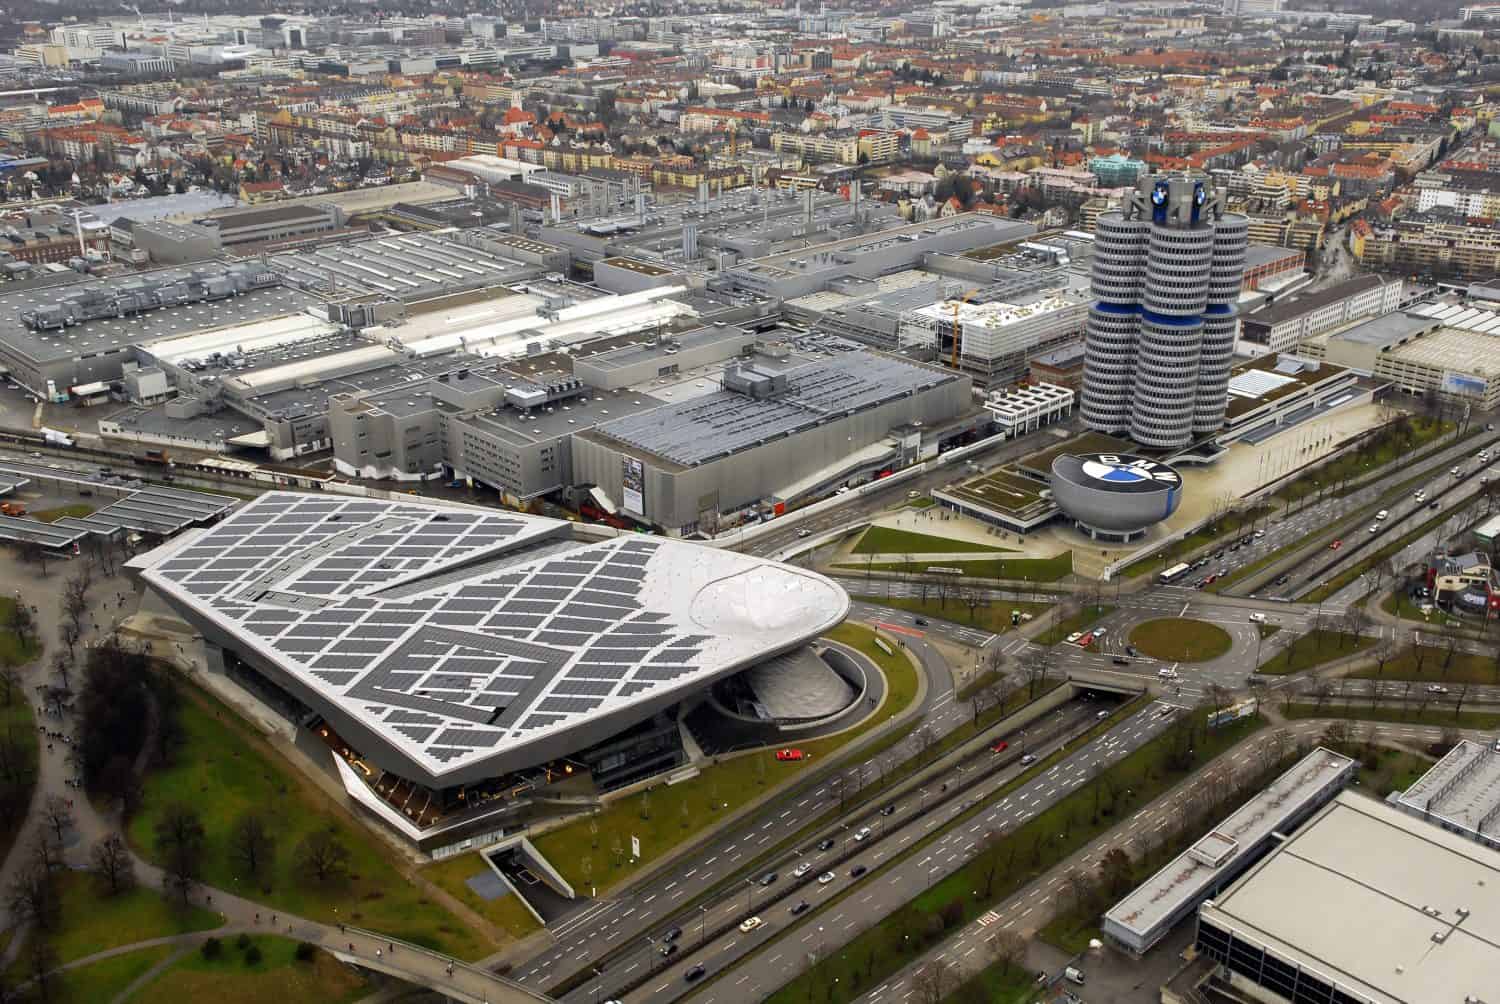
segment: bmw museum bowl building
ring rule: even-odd
[[[1177,508],[1181,499],[1182,483],[1179,473],[1167,464],[1134,455],[1097,453],[1080,455],[1064,454],[1053,460],[1049,476],[1054,502],[1081,530],[1097,541],[1127,542],[1141,537],[1149,527],[1169,517]]]

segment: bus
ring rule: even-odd
[[[1191,570],[1191,565],[1187,563],[1178,563],[1160,573],[1159,577],[1159,582],[1163,584],[1170,584],[1184,577]]]

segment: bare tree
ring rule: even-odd
[[[57,795],[50,795],[45,799],[42,809],[42,824],[51,831],[58,845],[62,845],[65,834],[74,826],[75,818],[68,799]]]
[[[1025,941],[1018,932],[1002,928],[994,931],[987,937],[987,944],[995,960],[1000,966],[1003,975],[1008,975],[1013,971],[1020,971],[1024,965],[1026,946]]]
[[[342,878],[347,872],[350,856],[347,847],[327,830],[317,830],[303,839],[298,846],[298,862],[303,871],[318,882],[328,882]]]
[[[110,896],[132,887],[135,881],[134,861],[122,837],[116,833],[109,833],[91,847],[91,864],[93,873]]]
[[[959,975],[955,967],[943,960],[934,959],[926,963],[913,974],[911,981],[917,1000],[922,1004],[942,1004],[956,990],[959,983]]]
[[[266,818],[259,812],[251,810],[238,817],[231,828],[229,836],[229,854],[245,876],[256,881],[271,870],[275,854],[275,839]]]
[[[20,674],[14,666],[6,665],[0,667],[0,697],[3,701],[4,706],[9,707],[20,684]],[[1497,655],[1497,665],[1500,665],[1500,655]]]
[[[30,948],[27,958],[27,963],[32,980],[31,989],[42,1004],[48,1004],[55,999],[57,989],[59,957],[49,941],[38,937]]]
[[[183,803],[174,803],[167,806],[155,826],[155,842],[164,859],[165,884],[179,894],[185,904],[200,875],[205,834],[201,819],[195,809]]]
[[[7,890],[7,904],[12,922],[33,925],[40,931],[46,932],[54,929],[58,920],[60,904],[51,870],[37,862],[31,862],[22,868],[12,880]]]

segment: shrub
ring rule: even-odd
[[[216,937],[209,937],[201,945],[200,950],[202,957],[206,960],[213,960],[219,958],[222,954],[222,942]]]
[[[303,941],[298,944],[295,951],[295,959],[300,962],[310,962],[314,958],[316,951],[316,947],[309,942]]]
[[[260,949],[257,945],[251,944],[245,953],[244,958],[246,966],[254,966],[260,963],[262,959],[262,953]]]
[[[236,940],[236,946],[242,951],[251,948],[252,944],[249,934],[241,932]]]

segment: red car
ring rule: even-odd
[[[1008,747],[1008,741],[1001,740],[992,745],[992,752],[997,753],[1004,752]]]
[[[1094,639],[1093,633],[1087,633],[1081,637],[1076,644],[1081,648],[1088,648]]]
[[[1329,548],[1335,550],[1339,549],[1342,545],[1342,539],[1336,539],[1329,544]]]
[[[779,761],[800,761],[806,756],[802,750],[793,748],[778,749],[775,753],[775,758]]]

